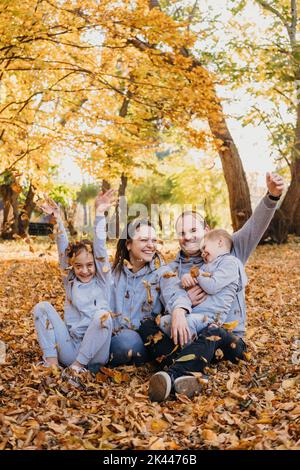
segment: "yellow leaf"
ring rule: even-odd
[[[236,328],[238,326],[239,322],[238,320],[232,322],[226,323],[223,324],[223,328],[227,330],[232,330]]]
[[[245,359],[248,361],[250,361],[251,357],[251,353],[249,352],[244,352],[243,354]]]
[[[178,275],[174,272],[171,271],[167,272],[163,274],[163,278],[170,278],[175,277]]]
[[[191,277],[196,278],[199,276],[200,272],[199,268],[196,266],[194,266],[190,269],[190,273]]]
[[[176,360],[176,362],[185,362],[190,361],[196,359],[196,355],[194,354],[191,354],[183,356]]]
[[[205,338],[208,340],[211,341],[218,341],[222,338],[220,337],[215,335],[213,335]]]

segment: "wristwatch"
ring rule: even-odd
[[[276,196],[272,195],[268,190],[267,195],[269,198],[270,199],[274,201],[279,201],[281,197],[281,194],[280,196]]]

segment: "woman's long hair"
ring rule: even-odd
[[[115,271],[115,270],[120,271],[124,264],[124,260],[130,261],[129,256],[129,252],[127,246],[128,241],[132,241],[134,235],[136,231],[142,226],[147,226],[151,227],[155,229],[151,223],[148,219],[135,219],[130,222],[127,225],[124,229],[117,243],[117,247],[113,263],[112,270]]]

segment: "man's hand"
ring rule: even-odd
[[[104,215],[105,211],[109,209],[113,202],[115,202],[116,190],[110,189],[105,193],[101,192],[97,195],[97,196],[95,200],[95,205],[96,215]]]
[[[195,286],[198,284],[197,279],[193,277],[188,273],[187,273],[183,275],[181,279],[182,286],[185,288],[187,288]]]
[[[188,343],[188,342],[191,337],[190,331],[188,325],[185,315],[185,310],[181,308],[175,308],[172,314],[171,336],[176,346],[179,342],[180,346],[183,346]]]
[[[198,285],[196,285],[188,290],[187,293],[192,303],[193,308],[194,307],[202,303],[207,297],[207,293]]]
[[[268,173],[270,172],[266,173],[266,182],[268,190],[271,195],[276,197],[281,196],[282,193],[284,189],[284,181],[282,177],[275,173]]]

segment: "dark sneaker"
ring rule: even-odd
[[[71,385],[81,390],[86,390],[86,386],[84,382],[85,382],[89,373],[85,368],[83,368],[77,371],[71,367],[67,367],[67,368],[63,370],[62,375],[61,374],[62,379],[69,383]]]
[[[208,377],[204,376],[200,378],[193,376],[183,376],[176,379],[175,378],[174,384],[174,388],[176,393],[183,394],[190,398],[191,398],[196,395],[199,395],[203,388],[203,384],[206,384],[208,381]]]
[[[149,387],[149,399],[154,402],[161,402],[168,398],[171,392],[172,388],[172,381],[170,376],[164,371],[160,371],[152,376],[150,380]]]

